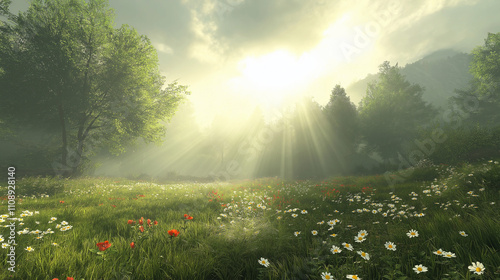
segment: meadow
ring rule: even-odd
[[[275,178],[228,182],[200,183],[165,183],[103,178],[59,179],[55,178],[24,178],[17,181],[15,217],[7,215],[7,197],[3,195],[0,207],[1,279],[301,279],[500,279],[500,215],[498,208],[500,193],[500,163],[493,161],[456,166],[436,165],[407,171],[406,179],[390,187],[383,175],[333,178],[325,181],[285,181]],[[9,227],[12,218],[16,218],[16,273],[8,271],[7,259]],[[6,182],[1,188],[0,196],[7,193]]]

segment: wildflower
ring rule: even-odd
[[[51,245],[55,246],[59,246],[59,244],[55,242],[54,241]]]
[[[327,272],[324,272],[321,274],[322,280],[326,280],[333,279],[332,275],[331,274]]]
[[[316,230],[312,230],[311,232],[313,235],[317,235],[318,233],[318,231]]]
[[[143,219],[145,218],[141,217],[140,221],[139,219],[139,223],[142,227],[143,223]]]
[[[445,252],[441,250],[443,249],[438,249],[437,251],[433,252],[434,254],[442,256],[444,253]]]
[[[418,231],[411,229],[407,234],[407,235],[409,238],[418,237],[419,235],[418,236]]]
[[[173,230],[169,230],[168,233],[171,237],[177,237],[179,235],[179,231],[175,230],[177,229],[171,229]]]
[[[353,249],[352,245],[348,243],[344,243],[346,242],[342,243],[342,244],[344,247],[344,248],[350,251],[354,250]]]
[[[469,236],[463,231],[459,231],[459,234],[464,237],[465,237]]]
[[[354,237],[355,241],[355,242],[360,243],[361,243],[366,240],[363,236],[356,236]]]
[[[366,260],[369,260],[369,254],[362,251],[357,251],[358,254],[361,255],[362,258]]]
[[[5,249],[10,247],[8,243],[2,243],[2,248]]]
[[[136,243],[132,242],[131,241],[130,246],[133,250],[135,248],[135,244]]]
[[[331,254],[336,254],[341,252],[342,250],[338,247],[334,245],[333,245],[330,251],[333,253]]]
[[[1,234],[0,236],[0,242],[3,242],[4,240],[3,236]]]
[[[306,214],[309,213],[305,210],[302,210],[301,213],[302,214]]]
[[[417,265],[412,269],[418,274],[422,272],[426,272],[428,271],[427,267],[426,267],[421,264]]]
[[[298,236],[300,233],[300,231],[297,231],[293,233],[295,234],[293,235]]]
[[[472,264],[472,265],[468,267],[470,271],[475,273],[479,275],[483,274],[485,269],[483,264],[479,262],[474,263],[473,261]]]
[[[358,236],[366,237],[368,234],[366,230],[361,230],[358,232]]]
[[[346,278],[349,279],[359,280],[362,278],[360,278],[356,275],[347,275]]]
[[[101,242],[96,244],[96,247],[97,245],[100,251],[104,251],[110,247],[111,247],[111,243],[110,243],[106,240],[105,242]]]
[[[455,258],[456,256],[454,253],[450,252],[443,252],[443,257],[450,258]]]
[[[389,250],[396,251],[396,245],[392,242],[386,242],[385,245],[386,249]]]
[[[126,222],[130,225],[136,224],[135,223],[135,221],[133,220],[128,220],[128,222]]]
[[[140,226],[139,229],[141,232],[141,233],[144,232],[144,227],[142,226]]]
[[[35,249],[30,246],[29,246],[26,248],[24,249],[27,250],[29,252],[35,251],[33,250]]]
[[[155,220],[153,224],[156,225],[158,224],[158,221]]]
[[[298,215],[294,213],[295,214],[290,215],[294,218],[296,218]]]
[[[327,222],[328,225],[332,227],[336,224],[333,220],[331,220]]]
[[[266,259],[262,257],[258,260],[259,264],[260,264],[266,267],[270,266],[269,265],[269,261]]]
[[[334,233],[333,233],[329,235],[332,237],[336,237],[338,235]]]

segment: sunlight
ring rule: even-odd
[[[289,52],[284,50],[278,50],[259,57],[247,57],[239,62],[240,77],[232,78],[229,83],[233,89],[241,94],[252,96],[260,104],[273,107],[279,106],[287,99],[296,95],[299,89],[306,86],[307,82],[309,82],[314,74],[314,67],[315,63],[307,53],[297,57]]]

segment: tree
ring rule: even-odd
[[[85,155],[102,148],[106,148],[116,153],[122,152],[124,146],[140,137],[148,141],[159,141],[164,133],[164,126],[159,122],[171,118],[182,98],[188,93],[186,87],[174,82],[163,88],[165,78],[159,74],[157,53],[147,37],[139,35],[134,29],[126,25],[113,29],[113,13],[105,0],[33,0],[27,11],[16,16],[11,14],[2,6],[0,10],[7,19],[1,22],[0,59],[2,67],[0,82],[2,105],[0,119],[20,125],[42,127],[51,133],[58,132],[61,138],[60,161],[55,167],[60,168],[64,176],[80,172]]]
[[[331,93],[329,101],[323,109],[331,129],[331,134],[330,138],[332,144],[330,154],[331,158],[336,158],[339,166],[344,166],[343,170],[345,173],[350,158],[354,154],[356,147],[358,128],[357,111],[355,105],[351,102],[344,89],[340,85],[336,85]]]
[[[397,154],[405,150],[405,146],[416,137],[418,127],[424,126],[435,116],[436,112],[430,105],[423,101],[422,96],[424,89],[416,84],[410,84],[401,73],[397,65],[391,66],[387,61],[380,65],[379,70],[380,75],[378,80],[369,84],[366,95],[362,100],[359,107],[360,123],[362,134],[368,151],[377,152],[386,159],[397,156]]]
[[[456,91],[457,95],[452,100],[458,107],[462,111],[468,114],[468,123],[486,125],[484,124],[497,125],[500,121],[500,33],[489,33],[485,41],[484,46],[478,46],[472,51],[473,57],[470,67],[470,72],[473,77],[470,87],[466,89]]]

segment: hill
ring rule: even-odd
[[[407,64],[401,68],[401,73],[412,83],[417,83],[425,88],[423,98],[437,107],[445,108],[447,106],[449,97],[453,96],[455,89],[460,89],[467,86],[472,77],[469,71],[469,67],[472,57],[470,54],[457,52],[449,49],[445,49],[433,53],[413,63]],[[372,82],[378,78],[378,74],[370,74],[363,79],[353,83],[346,88],[346,92],[355,100],[360,100],[365,94],[368,83]],[[397,63],[397,61],[391,61],[391,65]]]

